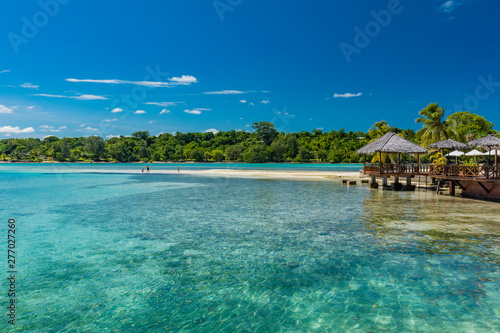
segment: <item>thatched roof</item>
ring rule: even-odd
[[[449,139],[446,140],[437,142],[429,145],[429,148],[444,149],[467,149],[467,145],[457,141]]]
[[[493,147],[500,146],[500,139],[493,135],[488,135],[488,136],[478,139],[470,141],[467,145],[471,148],[476,146],[481,147],[489,148]]]
[[[420,146],[401,137],[395,133],[389,132],[378,139],[357,150],[357,154],[370,154],[378,152],[387,153],[427,153],[427,149]]]

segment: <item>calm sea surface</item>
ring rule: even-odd
[[[500,204],[438,196],[431,192],[397,192],[370,190],[366,186],[344,187],[339,182],[271,180],[209,177],[186,175],[97,174],[78,172],[77,168],[138,169],[143,165],[0,164],[0,210],[3,221],[1,249],[3,253],[0,322],[0,332],[382,332],[500,332]],[[16,241],[16,326],[7,325],[7,218],[17,220]],[[181,169],[243,168],[248,169],[338,170],[357,171],[360,165],[310,165],[180,164]],[[155,169],[176,170],[177,164],[152,164]]]

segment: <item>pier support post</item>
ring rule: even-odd
[[[387,186],[388,182],[388,181],[387,177],[383,177],[382,180],[382,184],[383,186]]]
[[[400,177],[396,176],[394,177],[394,181],[392,185],[392,189],[396,191],[398,191],[402,190],[403,186],[402,185],[399,181],[399,178]]]
[[[378,188],[378,184],[376,180],[376,177],[371,177],[370,180],[370,188]]]
[[[411,177],[406,177],[406,184],[407,186],[411,186],[412,184],[412,182]]]
[[[450,180],[449,183],[449,195],[451,196],[455,196],[455,182],[452,180]]]

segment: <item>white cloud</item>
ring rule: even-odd
[[[108,122],[113,122],[119,120],[115,118],[113,119],[106,119],[103,121]]]
[[[111,112],[112,113],[116,113],[123,112],[123,109],[116,107],[118,108],[114,108]]]
[[[60,130],[58,129],[50,129],[50,132],[60,132]]]
[[[82,124],[80,125],[79,126],[79,127],[83,127],[87,124]]]
[[[36,131],[32,128],[34,127],[29,127],[22,129],[20,127],[16,126],[17,127],[7,126],[2,126],[4,127],[0,127],[0,133],[8,133],[15,134],[28,133],[32,133]]]
[[[212,128],[205,130],[204,132],[206,133],[210,132],[214,134],[216,134],[220,131],[219,130]]]
[[[11,71],[9,70],[2,70],[1,72],[0,70],[0,74],[7,73]]]
[[[261,103],[264,104],[268,104],[271,102],[268,100],[262,100]]]
[[[202,94],[215,95],[227,95],[238,94],[242,94],[246,93],[246,92],[234,90],[224,90],[222,91],[217,91],[205,92]]]
[[[38,89],[39,87],[39,85],[34,85],[30,83],[24,83],[19,86],[21,87],[31,89]]]
[[[39,128],[48,129],[54,128],[52,127],[54,126],[45,125],[40,125]]]
[[[179,84],[186,84],[197,83],[197,79],[195,77],[187,75],[183,75],[180,77],[173,77],[169,79],[170,81],[175,82]]]
[[[200,110],[184,110],[185,113],[192,114],[196,114],[198,115],[202,113]]]
[[[167,114],[171,113],[171,111],[166,109],[164,109],[160,112],[160,116],[162,114]]]
[[[33,109],[37,106],[27,106],[28,109]]]
[[[89,131],[99,131],[99,129],[97,128],[93,128],[89,126],[85,128],[84,129],[84,130]]]
[[[242,120],[245,118],[241,117],[238,119]]]
[[[250,125],[248,124],[246,125],[244,126],[246,127],[250,127]]]
[[[12,108],[10,108],[4,105],[0,105],[0,114],[11,114],[13,113]]]
[[[238,102],[245,104],[243,103],[247,103],[247,101],[245,100],[241,100]]]
[[[80,100],[106,100],[109,98],[104,97],[104,96],[90,95],[83,94],[76,96],[55,95],[52,94],[34,94],[31,96],[37,96],[55,98],[64,98]]]
[[[334,96],[334,98],[350,98],[362,96],[362,93],[360,92],[355,94],[351,93],[347,93],[339,94],[335,93]]]
[[[128,80],[106,79],[102,80],[98,79],[81,79],[69,78],[65,80],[69,82],[79,83],[83,82],[86,83],[93,83],[116,84],[129,84],[156,88],[159,87],[170,87],[178,85],[188,85],[192,83],[196,83],[197,79],[195,77],[187,75],[183,75],[180,77],[172,77],[167,80],[171,82],[167,82],[159,81],[160,82],[152,81],[132,81]]]
[[[249,103],[249,105],[254,106],[256,104],[252,103]]]
[[[69,98],[74,98],[78,100],[105,100],[109,99],[103,96],[92,95],[88,95],[82,94],[82,95],[75,97],[71,97]]]
[[[156,120],[152,120],[147,122],[150,124],[151,124],[155,122],[156,122]]]
[[[451,13],[455,8],[456,7],[462,4],[463,4],[464,1],[461,1],[451,0],[443,3],[438,9],[439,11],[447,13]]]
[[[154,105],[164,107],[174,106],[178,104],[182,104],[185,102],[147,102],[143,104]]]
[[[4,134],[5,137],[10,137],[12,135],[10,134]]]
[[[112,138],[118,138],[121,136],[119,135],[108,135],[105,137],[109,139]]]
[[[67,126],[62,126],[60,127],[58,128],[60,129],[67,129]]]
[[[133,113],[138,114],[144,114],[147,112],[143,110],[138,110]]]

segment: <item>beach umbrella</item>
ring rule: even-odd
[[[493,135],[488,135],[488,136],[468,142],[467,144],[469,148],[472,148],[476,146],[480,147],[489,148],[500,146],[500,139]]]
[[[467,145],[457,141],[449,139],[446,140],[437,142],[429,145],[429,148],[434,148],[442,150],[443,149],[467,149]]]
[[[492,156],[500,154],[500,150],[492,150],[490,151],[485,153],[482,155],[488,156]]]
[[[488,148],[488,150],[490,150],[494,147],[499,147],[500,145],[500,138],[498,138],[494,135],[488,135],[488,136],[478,139],[470,141],[467,145],[471,148],[476,146],[481,147]],[[495,166],[498,167],[498,153],[496,153],[495,156]]]
[[[438,149],[440,150],[441,154],[443,154],[443,149],[453,149],[455,150],[460,149],[462,150],[467,149],[467,145],[457,141],[449,139],[445,140],[433,143],[428,146],[429,148]],[[453,155],[452,156],[456,156],[456,163],[458,164],[458,158],[457,156],[462,156],[460,155]],[[446,156],[451,156],[451,155],[447,154]]]
[[[447,156],[454,156],[456,157],[464,155],[466,153],[456,150],[446,155]]]
[[[448,157],[452,157],[452,156],[456,157],[456,162],[458,165],[458,157],[463,155],[466,153],[456,150],[446,155]]]
[[[474,160],[476,164],[478,163],[477,160],[477,156],[483,156],[483,153],[475,149],[465,154],[465,156],[474,156]]]
[[[482,156],[483,154],[483,153],[475,149],[465,154],[465,156]]]

